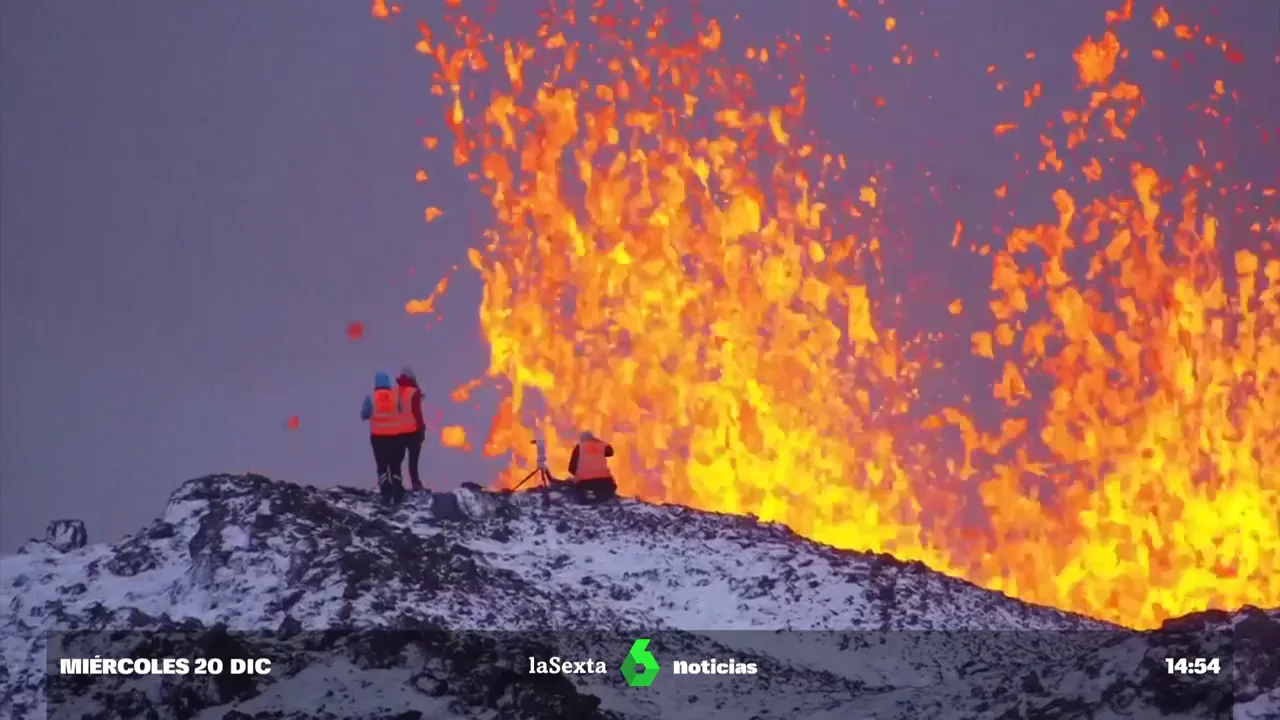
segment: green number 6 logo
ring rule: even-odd
[[[634,687],[648,687],[653,683],[659,671],[659,664],[647,649],[650,639],[637,639],[633,643],[620,669],[629,686]]]

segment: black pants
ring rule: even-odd
[[[411,486],[415,490],[422,490],[423,486],[419,475],[419,464],[421,452],[425,439],[425,430],[402,436],[408,458],[408,468]]]
[[[377,469],[379,489],[384,501],[399,502],[405,494],[401,469],[406,448],[402,436],[379,436],[375,435],[370,437]]]
[[[610,500],[616,496],[616,481],[611,477],[576,480],[573,486],[573,493],[576,500],[581,503],[588,504]]]

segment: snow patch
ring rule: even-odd
[[[598,698],[598,709],[581,717],[850,717],[882,718],[1032,716],[1059,701],[1097,718],[1117,714],[1117,696],[1135,716],[1176,717],[1204,708],[1158,710],[1169,680],[1144,664],[1157,649],[1153,637],[1017,600],[885,555],[838,551],[752,519],[624,500],[584,509],[540,492],[506,497],[465,488],[454,495],[468,522],[434,518],[428,497],[411,493],[403,506],[388,510],[371,491],[344,489],[321,490],[249,476],[209,476],[182,485],[154,525],[115,544],[93,544],[62,553],[45,541],[26,553],[0,557],[0,585],[8,601],[0,605],[0,717],[42,717],[46,633],[75,628],[213,628],[283,632],[376,627],[464,630],[608,631],[634,637],[652,633],[687,656],[755,657],[769,669],[758,677],[662,678],[644,693],[622,686],[617,675],[579,677],[532,702],[527,693],[552,691],[521,678],[508,678],[499,695],[511,707],[557,707],[577,694]],[[409,667],[380,668],[325,656],[284,671],[247,700],[203,706],[201,717],[220,717],[228,711],[364,715],[416,710],[429,717],[491,717],[496,711],[474,699],[490,691],[467,684],[473,672],[449,671],[431,684]],[[1280,717],[1280,692],[1263,652],[1280,627],[1280,612],[1248,609],[1232,615],[1208,613],[1185,621],[1258,639],[1237,654],[1237,718]],[[565,635],[585,653],[601,649]],[[1210,694],[1211,684],[1192,685]]]

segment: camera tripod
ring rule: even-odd
[[[517,490],[528,482],[528,481],[537,477],[537,481],[534,486],[539,486],[543,489],[550,489],[553,480],[548,469],[544,465],[540,465],[512,488],[513,491]]]
[[[536,455],[537,467],[512,488],[512,492],[518,490],[532,479],[537,478],[536,488],[547,492],[556,481],[549,471],[544,447],[536,439],[530,442],[536,446]]]

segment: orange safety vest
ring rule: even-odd
[[[611,477],[605,454],[606,443],[597,439],[590,439],[579,444],[579,453],[577,471],[574,475],[576,479],[581,480],[601,479]]]
[[[402,422],[409,428],[406,432],[411,433],[415,433],[419,430],[417,419],[414,415],[413,408],[413,394],[418,391],[418,388],[411,386],[399,387],[399,397],[403,415]]]
[[[375,390],[372,396],[373,410],[370,420],[371,434],[377,436],[391,436],[414,433],[416,429],[416,421],[412,412],[411,403],[413,387],[406,387],[399,392],[384,388]]]

